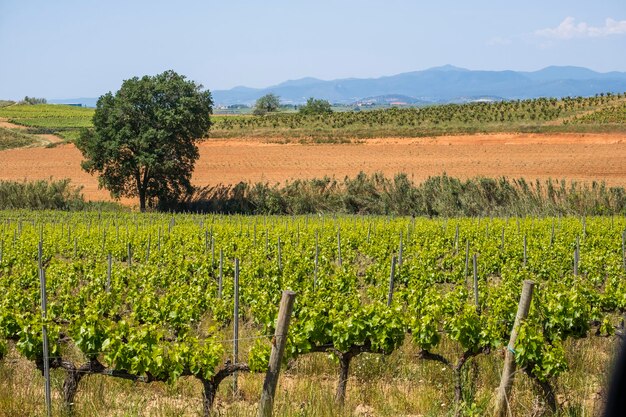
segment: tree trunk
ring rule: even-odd
[[[66,376],[63,385],[63,394],[64,404],[68,415],[73,415],[73,406],[75,395],[76,395],[79,383],[82,378],[86,374],[75,369],[66,369]]]
[[[340,354],[339,358],[340,362],[340,374],[336,392],[336,400],[338,404],[343,405],[345,401],[346,395],[346,391],[348,379],[349,369],[350,362],[353,356],[351,352],[349,352]]]
[[[208,417],[211,415],[212,409],[216,395],[216,392],[219,384],[216,384],[213,378],[209,379],[211,380],[202,379],[203,389],[204,387],[203,394],[203,413],[204,417]]]
[[[555,393],[553,388],[549,381],[542,382],[537,378],[533,377],[533,378],[541,391],[541,396],[544,403],[544,410],[543,414],[548,414],[552,415],[557,413],[557,406]]]
[[[77,368],[72,362],[60,360],[52,365],[55,367],[60,367],[66,370],[66,376],[63,385],[63,399],[67,414],[71,416],[73,413],[73,408],[75,396],[77,392],[79,384],[83,377],[93,373],[98,373],[104,371],[104,366],[94,359],[90,359],[90,361]]]
[[[146,193],[145,191],[140,189],[139,192],[140,208],[140,212],[145,212],[146,210]]]
[[[454,366],[453,370],[454,376],[454,386],[455,398],[454,398],[457,412],[462,399],[462,386],[461,371],[461,367]],[[454,414],[458,416],[458,412]]]
[[[454,377],[455,393],[455,417],[460,415],[463,390],[462,371],[463,367],[469,359],[477,355],[479,352],[473,353],[467,350],[459,359],[455,366],[453,368]]]

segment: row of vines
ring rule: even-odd
[[[532,279],[537,285],[529,316],[522,326],[514,351],[516,363],[551,397],[551,382],[568,367],[562,343],[568,338],[614,335],[626,306],[626,277],[624,251],[625,218],[588,218],[428,219],[379,217],[264,217],[145,214],[0,212],[0,357],[11,348],[44,369],[42,325],[46,324],[49,343],[48,366],[66,371],[62,397],[69,409],[84,377],[95,374],[148,382],[196,378],[204,388],[204,414],[210,414],[220,382],[238,372],[262,372],[266,371],[281,291],[289,288],[297,293],[287,344],[287,355],[293,360],[313,352],[325,352],[338,361],[337,402],[345,399],[351,360],[362,353],[388,355],[404,343],[416,344],[422,360],[437,360],[452,370],[455,392],[450,394],[459,408],[463,388],[462,369],[477,356],[502,354],[512,329],[523,280]],[[239,317],[246,329],[247,348],[240,358],[234,357],[232,339],[235,261],[239,264]],[[47,316],[42,320],[40,305],[40,269],[46,272]],[[437,350],[443,338],[458,345],[459,357],[446,357]],[[473,284],[472,257],[476,255],[476,290]]]
[[[589,97],[542,98],[522,100],[435,105],[422,107],[380,109],[365,111],[334,112],[326,114],[308,115],[297,113],[281,113],[258,117],[247,115],[214,117],[211,135],[217,137],[228,137],[241,135],[307,137],[325,137],[332,133],[354,138],[386,135],[415,136],[441,133],[468,132],[483,130],[490,126],[497,130],[509,130],[512,124],[516,129],[553,123],[566,125],[579,124],[623,124],[624,94],[607,93]],[[30,133],[56,133],[68,139],[77,139],[81,129],[92,127],[93,109],[60,105],[14,105],[0,108],[0,116],[14,123],[28,127]]]
[[[311,127],[342,129],[355,126],[376,127],[382,126],[405,127],[424,127],[451,124],[472,125],[472,124],[520,122],[529,123],[552,121],[585,111],[621,102],[623,94],[609,94],[593,97],[567,97],[562,99],[548,98],[493,102],[481,102],[462,104],[452,104],[410,108],[397,108],[355,112],[337,112],[329,114],[305,115],[296,113],[272,115],[264,117],[232,116],[216,118],[213,129],[219,132],[233,130],[253,130],[259,128],[288,128],[293,129]]]

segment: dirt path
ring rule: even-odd
[[[51,134],[35,134],[31,135],[38,139],[38,142],[29,147],[36,146],[44,146],[55,143],[60,143],[65,141],[61,137]],[[0,127],[2,128],[18,130],[24,130],[28,129],[27,127],[9,122],[6,118],[0,118]]]
[[[51,134],[36,134],[38,135],[33,135],[41,140],[44,146],[48,144],[59,143],[65,142],[64,141],[61,137]]]
[[[392,138],[367,140],[358,144],[275,144],[257,140],[209,139],[200,144],[200,155],[193,178],[195,185],[211,185],[244,181],[265,181],[272,183],[298,178],[355,176],[360,170],[370,173],[379,171],[389,175],[404,171],[415,181],[419,182],[430,176],[445,173],[463,178],[475,176],[525,178],[530,180],[551,178],[584,181],[603,180],[609,185],[626,186],[626,135],[612,134],[571,134],[549,135],[525,134],[494,134],[438,137],[434,138]],[[71,144],[62,144],[52,148],[13,149],[0,152],[0,179],[22,180],[26,179],[71,178],[74,183],[84,186],[84,193],[88,199],[108,199],[108,193],[97,188],[97,180],[80,169],[81,153]]]
[[[24,130],[28,128],[25,126],[19,125],[9,122],[5,119],[0,118],[0,127],[9,129],[13,129]]]

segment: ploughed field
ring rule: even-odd
[[[626,133],[568,133],[548,134],[499,133],[411,138],[364,139],[350,143],[285,143],[253,138],[207,139],[200,144],[200,158],[197,162],[193,178],[194,184],[199,186],[236,183],[242,181],[284,182],[291,179],[353,176],[361,170],[367,173],[382,172],[387,175],[404,172],[417,182],[442,173],[462,178],[477,176],[523,178],[530,180],[551,178],[581,181],[604,181],[609,185],[626,186]],[[70,178],[74,184],[83,186],[86,199],[109,199],[108,192],[98,189],[97,178],[86,173],[80,168],[81,154],[72,144],[65,144],[50,148],[22,148],[0,151],[0,180],[25,180]]]

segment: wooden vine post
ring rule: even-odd
[[[295,299],[296,293],[292,291],[283,291],[280,305],[277,324],[274,338],[273,338],[268,370],[266,374],[258,410],[258,417],[268,417],[272,416],[274,398],[280,370],[280,367],[284,353],[286,344],[289,325]]]
[[[476,310],[480,315],[479,293],[478,283],[477,262],[477,254],[473,254],[473,282],[474,298],[476,309]]]
[[[394,286],[395,273],[396,265],[396,257],[392,256],[391,267],[389,283],[388,297],[387,302],[387,306],[391,306],[392,300],[393,300]]]
[[[40,282],[41,310],[42,324],[43,364],[45,384],[44,387],[45,393],[46,413],[48,417],[52,416],[51,395],[50,370],[48,341],[46,320],[47,316],[47,304],[46,281],[45,268],[44,270],[42,261],[43,255],[43,243],[40,239],[38,247],[38,267]]]
[[[624,230],[624,232],[622,234],[622,259],[624,268],[626,271],[626,230]]]
[[[237,365],[239,358],[238,359],[239,347],[239,260],[238,258],[235,259],[234,282],[234,304],[233,327],[233,363]],[[233,391],[235,398],[238,392],[238,376],[237,372],[233,372]]]
[[[505,353],[504,366],[500,384],[497,393],[494,417],[503,417],[507,416],[509,400],[508,400],[513,382],[515,369],[515,345],[522,322],[527,318],[532,298],[533,291],[535,283],[529,279],[524,281],[516,316],[513,328],[511,332],[510,339]]]

